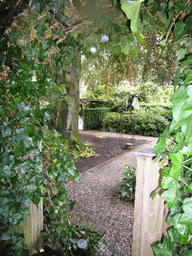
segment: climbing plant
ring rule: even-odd
[[[166,48],[172,51],[175,44],[179,46],[178,52],[179,66],[174,77],[175,92],[170,100],[173,104],[172,114],[173,119],[170,125],[160,137],[155,149],[158,157],[163,152],[167,150],[170,160],[168,167],[162,171],[162,176],[161,189],[163,190],[162,197],[167,203],[170,210],[167,221],[170,226],[168,233],[169,236],[164,238],[162,243],[158,243],[152,247],[156,255],[192,255],[192,221],[191,217],[192,205],[191,189],[192,183],[191,169],[192,141],[191,135],[192,125],[192,103],[191,99],[192,95],[192,45],[191,41],[192,27],[192,10],[191,1],[155,1],[145,1],[142,7],[143,15],[150,14],[148,20],[151,30],[158,31],[163,30],[164,36],[162,42]],[[139,30],[139,20],[138,15],[140,6],[142,1],[127,1],[121,0],[122,6],[129,20],[131,19],[132,29],[133,33]],[[167,145],[171,135],[173,142],[171,147]],[[143,17],[143,29],[145,29],[146,20]],[[133,16],[133,10],[136,10],[137,15]],[[153,21],[155,17],[156,22]]]

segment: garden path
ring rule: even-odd
[[[81,173],[81,185],[70,181],[66,186],[69,192],[68,194],[69,198],[74,200],[76,203],[74,207],[74,211],[77,216],[82,215],[87,222],[91,218],[94,225],[98,228],[101,233],[104,233],[104,237],[108,244],[108,248],[101,243],[100,242],[97,252],[97,256],[127,256],[131,255],[132,242],[133,220],[134,205],[133,202],[125,202],[116,197],[115,188],[123,178],[123,174],[124,170],[123,166],[127,165],[136,166],[136,152],[144,148],[153,148],[157,142],[158,138],[151,137],[135,136],[135,139],[142,140],[146,140],[146,143],[135,147],[133,151],[128,151],[108,161]],[[98,136],[106,136],[119,138],[119,134],[93,131],[81,131],[81,132]],[[129,135],[122,135],[126,138],[133,138]]]

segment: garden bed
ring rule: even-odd
[[[95,156],[80,158],[76,166],[77,166],[79,172],[83,172],[106,162],[107,161],[112,159],[128,151],[125,147],[125,143],[133,143],[135,147],[143,144],[147,142],[146,140],[140,139],[136,139],[133,141],[134,135],[133,138],[124,138],[126,137],[120,134],[119,135],[118,137],[114,136],[115,137],[109,136],[99,136],[86,133],[80,132],[79,137],[81,142],[86,145],[93,149],[97,155],[98,156]]]

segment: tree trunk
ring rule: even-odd
[[[67,96],[66,94],[65,100],[62,99],[58,101],[57,109],[55,117],[55,122],[54,126],[58,132],[62,133],[66,138],[71,138],[71,136],[73,136],[78,139],[79,139],[78,125],[79,107],[79,87],[80,75],[78,70],[75,65],[74,63],[73,65],[68,68],[67,69],[64,73],[63,75],[62,82],[66,84]]]

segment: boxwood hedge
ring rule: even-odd
[[[171,118],[171,110],[164,109],[160,107],[156,107],[158,108],[153,108],[143,109],[139,111],[135,111],[131,114],[127,113],[129,112],[124,112],[123,114],[111,112],[106,115],[102,122],[102,129],[105,131],[109,131],[115,129],[116,129],[117,132],[121,132],[127,134],[133,134],[148,136],[159,136],[164,130],[169,123],[169,122]]]

